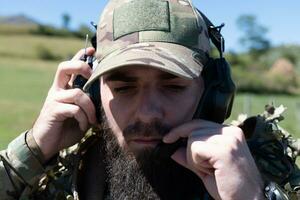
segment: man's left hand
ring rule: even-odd
[[[188,138],[188,142],[187,147],[178,149],[172,156],[173,160],[197,174],[203,182],[207,190],[214,199],[263,199],[263,183],[259,172],[248,147],[242,130],[237,127],[231,126],[227,126],[204,120],[194,120],[173,129],[173,130],[164,137],[164,143],[172,143],[182,137]]]

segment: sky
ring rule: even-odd
[[[222,31],[226,42],[226,49],[237,51],[243,50],[243,47],[239,43],[239,39],[242,35],[236,24],[236,20],[240,15],[247,14],[256,15],[258,23],[268,28],[267,36],[273,45],[288,44],[296,44],[300,45],[300,0],[251,0],[247,1],[239,0],[193,0],[194,3],[216,26],[224,22],[225,26]],[[74,30],[81,24],[87,24],[91,21],[97,22],[107,0],[86,0],[82,1],[76,0],[0,0],[0,16],[7,16],[20,14],[24,14],[42,23],[58,26],[62,26],[62,16],[65,12],[71,16],[71,26]]]

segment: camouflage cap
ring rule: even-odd
[[[210,43],[207,28],[203,19],[200,15],[196,15],[195,9],[189,0],[110,0],[102,14],[98,25],[97,36],[97,47],[96,56],[98,64],[84,88],[88,89],[92,82],[100,76],[109,71],[122,67],[132,65],[145,66],[149,66],[157,68],[181,77],[191,79],[199,76],[207,60],[210,50]]]

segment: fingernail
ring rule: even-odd
[[[167,134],[165,137],[164,135],[163,142],[166,143],[170,143],[170,140]]]

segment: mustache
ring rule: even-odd
[[[139,137],[143,136],[141,137],[163,137],[170,131],[172,127],[159,121],[153,121],[149,123],[144,123],[140,121],[137,122],[126,127],[123,131],[124,136],[127,140],[128,139],[138,136]]]

